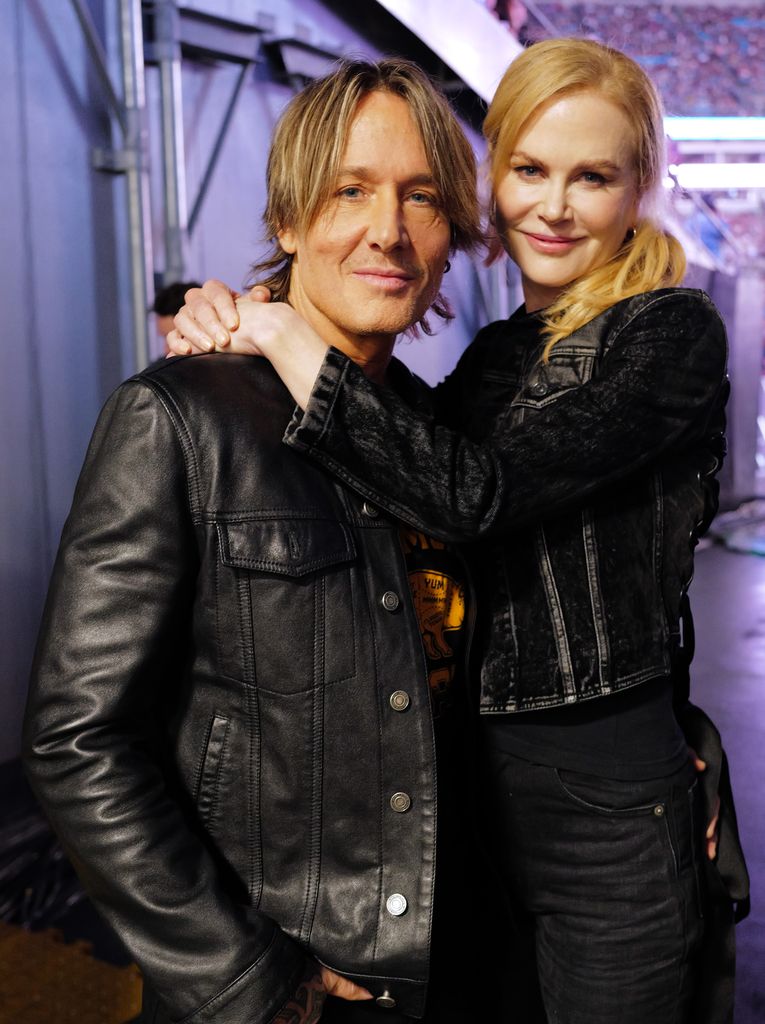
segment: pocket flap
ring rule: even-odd
[[[335,520],[284,518],[217,523],[221,561],[226,565],[294,577],[304,576],[316,570],[349,562],[355,559],[356,551],[353,537],[347,526]]]

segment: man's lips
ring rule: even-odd
[[[419,275],[404,269],[394,268],[387,268],[367,267],[354,270],[353,274],[368,284],[372,285],[386,291],[393,292],[405,289],[410,283],[416,279]]]

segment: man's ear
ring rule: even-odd
[[[297,249],[297,235],[293,228],[282,228],[277,234],[277,239],[283,251],[289,255],[294,255]]]

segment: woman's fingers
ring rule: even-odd
[[[193,350],[191,345],[186,341],[177,329],[173,329],[167,335],[165,341],[168,350],[167,357],[193,354]]]
[[[174,318],[175,330],[169,334],[166,340],[169,348],[178,354],[185,354],[176,348],[175,339],[176,334],[191,347],[192,353],[209,352],[215,349],[217,345],[224,348],[230,339],[228,332],[222,332],[226,339],[225,344],[218,340],[215,327],[206,328],[191,312],[190,306],[186,303]],[[217,316],[210,306],[211,314],[219,331],[223,331],[217,320]]]
[[[185,294],[185,304],[174,318],[175,330],[191,347],[192,351],[210,352],[216,348],[223,349],[230,343],[230,329],[237,329],[239,322],[239,318],[235,303],[237,295],[221,282],[209,279],[202,288],[189,289]],[[174,337],[172,342],[167,343],[176,354],[188,354],[180,350]]]
[[[264,285],[256,285],[250,289],[250,290],[246,297],[251,301],[264,302],[270,302],[271,298],[271,291]]]
[[[322,966],[321,971],[322,983],[326,992],[331,995],[350,1001],[366,1000],[373,998],[370,992],[327,968]]]
[[[201,289],[191,289],[185,294],[186,303],[190,308],[193,315],[205,328],[214,327],[226,332],[235,331],[239,325],[239,317],[235,303],[240,294],[231,289],[224,283],[216,279],[207,279]],[[211,318],[214,313],[216,322]]]

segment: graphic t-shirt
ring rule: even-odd
[[[428,537],[412,528],[402,528],[401,535],[413,604],[420,628],[427,667],[434,721],[439,722],[454,711],[457,701],[464,701],[463,663],[467,620],[467,592],[464,568],[454,549],[445,543]]]

